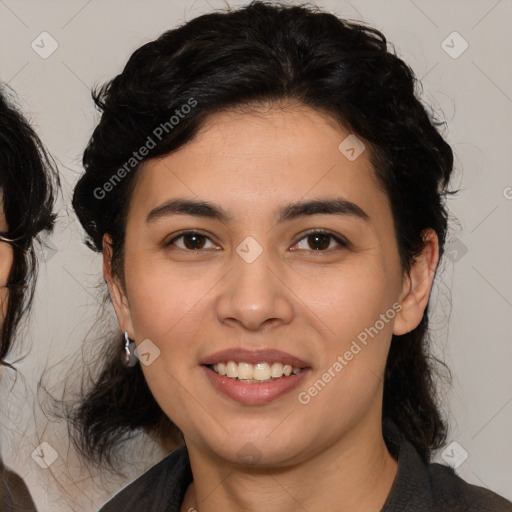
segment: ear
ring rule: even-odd
[[[419,325],[428,302],[436,270],[439,260],[439,248],[437,235],[433,229],[428,229],[423,232],[424,247],[420,255],[415,258],[410,271],[405,279],[400,302],[403,308],[396,314],[394,326],[393,334],[398,335],[402,335],[407,333],[414,329]]]
[[[121,279],[113,273],[112,260],[113,251],[111,235],[105,234],[102,241],[103,249],[103,270],[104,278],[107,283],[112,301],[121,330],[128,332],[130,338],[134,339],[134,331],[131,319],[130,307],[128,301]]]

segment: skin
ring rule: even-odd
[[[10,244],[0,241],[0,327],[6,314],[8,297],[8,290],[5,286],[7,282],[13,261],[13,249]],[[2,194],[0,192],[0,232],[6,232],[8,229],[8,225],[5,217]]]
[[[188,489],[181,510],[224,511],[380,511],[391,488],[398,467],[383,441],[381,425],[384,368],[392,334],[402,335],[418,326],[428,301],[438,257],[438,240],[433,230],[425,233],[425,248],[407,275],[401,270],[389,200],[377,183],[367,150],[351,162],[337,148],[350,133],[324,114],[300,105],[288,104],[252,112],[225,112],[212,116],[195,139],[175,153],[148,162],[142,167],[128,211],[123,279],[112,274],[110,237],[104,236],[104,270],[121,328],[137,343],[149,338],[162,352],[150,365],[142,367],[151,391],[164,411],[183,431],[195,479]],[[199,363],[205,356],[230,347],[277,348],[305,360],[311,368],[298,389],[264,405],[244,405],[223,395],[211,385]],[[298,402],[297,393],[308,389],[349,347],[358,334],[375,323],[395,303],[400,303],[403,309],[305,406]],[[367,213],[369,221],[346,215],[318,214],[276,224],[274,217],[278,209],[289,202],[339,197],[353,202]],[[176,197],[206,200],[221,206],[233,216],[229,222],[187,215],[164,216],[148,224],[145,217],[156,207]],[[250,265],[236,253],[236,247],[249,235],[262,247],[263,253]],[[319,228],[349,240],[346,248],[329,239],[321,251],[305,233]],[[184,229],[204,233],[200,250],[190,249],[190,237],[165,246]],[[237,453],[250,442],[260,456],[254,465],[243,464]]]

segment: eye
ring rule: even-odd
[[[325,252],[329,249],[332,249],[337,246],[347,247],[348,243],[346,241],[330,232],[321,230],[316,230],[308,233],[297,242],[296,246],[300,246],[301,242],[304,246],[304,241],[310,247],[299,247],[299,249],[303,249],[318,252],[318,251]]]
[[[166,246],[176,245],[180,249],[193,251],[208,248],[214,248],[216,247],[207,236],[201,233],[194,231],[186,231],[188,232],[183,232],[166,243]],[[212,247],[204,247],[208,240]],[[178,244],[177,241],[181,241]]]

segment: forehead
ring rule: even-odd
[[[291,104],[274,107],[264,107],[222,112],[210,116],[194,138],[177,151],[164,157],[146,162],[140,169],[132,202],[134,207],[148,210],[173,197],[194,197],[215,202],[229,202],[231,208],[240,212],[274,210],[281,204],[328,195],[342,197],[358,204],[370,213],[387,207],[387,200],[376,178],[367,144],[357,158],[347,158],[346,146],[358,141],[362,144],[354,149],[360,151],[364,142],[327,115],[304,106]]]

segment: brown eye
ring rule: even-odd
[[[206,243],[210,240],[207,236],[200,233],[190,231],[183,233],[176,237],[166,244],[168,246],[177,245],[175,246],[179,248],[185,250],[190,250],[192,251],[204,249]],[[211,243],[211,240],[210,242],[212,247],[216,247]],[[177,243],[178,240],[181,243]],[[205,248],[211,248],[210,246]]]
[[[314,251],[318,251],[325,252],[329,249],[332,249],[338,246],[346,247],[347,243],[340,238],[331,233],[327,232],[319,231],[311,232],[302,238],[296,245],[303,243],[303,246],[298,248]],[[305,241],[306,248],[303,241]]]

